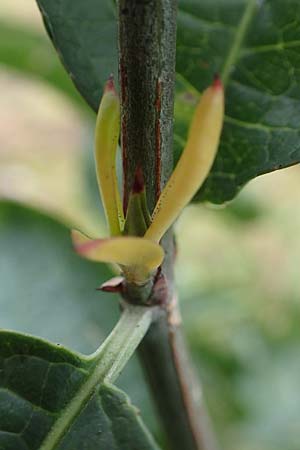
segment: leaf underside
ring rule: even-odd
[[[60,346],[54,345],[40,339],[8,331],[0,331],[0,448],[4,450],[38,450],[53,425],[60,420],[64,407],[72,398],[88,374],[88,364],[80,354],[75,354]],[[106,384],[100,386],[97,394],[93,396],[70,427],[59,445],[52,447],[58,450],[112,450],[159,450],[142,423],[137,411],[130,403],[128,398],[122,391],[111,385]]]
[[[175,159],[180,155],[184,145],[188,127],[197,99],[202,91],[211,81],[214,73],[220,73],[226,86],[226,116],[219,153],[206,183],[194,199],[222,203],[233,198],[245,183],[259,175],[298,163],[300,159],[299,126],[300,120],[300,5],[298,0],[238,0],[229,2],[222,0],[179,0],[177,44],[177,80],[175,108],[175,132],[174,137]],[[37,0],[49,34],[68,72],[82,95],[93,109],[97,111],[103,83],[111,72],[117,73],[117,26],[115,6],[109,0],[92,0]]]

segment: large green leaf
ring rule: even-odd
[[[36,0],[42,13],[45,25],[49,35],[62,60],[69,74],[79,91],[96,112],[100,99],[102,86],[112,72],[117,74],[117,24],[114,3],[110,0],[74,0]]]
[[[177,85],[175,131],[175,148],[177,158],[182,150],[185,141],[188,125],[197,99],[204,88],[210,83],[215,72],[220,72],[226,85],[226,118],[219,153],[208,180],[195,199],[221,203],[231,199],[247,181],[261,174],[300,162],[299,124],[300,120],[299,100],[300,96],[300,58],[298,50],[300,43],[300,5],[298,0],[236,0],[232,1],[216,0],[179,0],[177,58]],[[43,14],[48,31],[69,73],[83,96],[93,108],[97,110],[102,84],[110,71],[116,72],[116,20],[112,2],[108,0],[86,0],[37,0]]]
[[[105,265],[96,265],[79,258],[71,248],[69,232],[65,227],[38,213],[13,204],[0,203],[0,327],[9,328],[28,333],[33,333],[87,353],[93,352],[111,330],[119,315],[117,302],[113,295],[96,292],[95,288],[112,275]],[[0,448],[6,450],[17,450],[39,448],[39,441],[58,414],[59,403],[71,397],[87,373],[87,363],[81,356],[35,338],[28,338],[16,333],[2,331],[0,335],[0,431]],[[69,439],[60,449],[70,449],[95,448],[95,438],[111,439],[111,447],[103,444],[103,449],[123,449],[131,434],[137,439],[126,448],[138,445],[139,439],[147,441],[145,433],[141,430],[141,438],[135,431],[140,427],[139,421],[124,396],[113,388],[102,388],[101,399],[94,399],[78,420],[86,422],[87,434],[83,433],[74,425],[72,432],[79,446],[75,448]],[[131,364],[121,384],[130,389],[133,380],[142,376]],[[15,434],[26,426],[24,422],[29,423],[23,433],[28,446]],[[140,392],[133,391],[134,398],[144,405],[145,397],[141,398]],[[42,387],[45,373],[49,369],[48,382]],[[106,430],[101,436],[95,433],[95,428]],[[113,438],[123,440],[119,447]],[[109,430],[108,423],[113,423],[113,429]]]
[[[58,422],[64,420],[66,408],[83,384],[87,381],[91,371],[90,363],[81,355],[72,353],[66,349],[36,338],[11,332],[0,331],[0,449],[5,450],[38,450],[53,427]],[[157,446],[143,425],[136,409],[131,405],[127,396],[112,385],[102,384],[97,394],[93,396],[72,423],[65,420],[66,433],[58,445],[48,443],[48,448],[60,450],[96,450],[158,450]]]
[[[83,352],[90,353],[95,350],[111,329],[118,317],[117,301],[109,294],[98,293],[96,287],[113,275],[105,265],[93,264],[78,257],[72,249],[69,230],[48,217],[22,207],[7,203],[0,203],[0,310],[0,327],[9,328],[43,337]]]
[[[92,353],[110,332],[119,317],[118,299],[112,294],[98,292],[94,289],[113,275],[104,264],[95,264],[81,258],[72,250],[69,231],[56,221],[34,211],[12,204],[0,202],[0,328],[7,328],[39,336],[85,353]],[[140,367],[134,357],[126,367],[116,384],[124,389],[147,417],[148,423],[157,432],[158,428]]]
[[[217,0],[213,1],[179,0],[177,68],[180,84],[186,88],[183,94],[189,101],[208,84],[213,72],[220,72],[226,86],[226,117],[219,154],[204,188],[198,197],[219,203],[232,198],[247,181],[261,174],[300,162],[300,144],[299,133],[300,111],[299,107],[300,89],[300,59],[299,55],[300,41],[300,3],[296,0],[241,0],[231,1]],[[177,133],[184,129],[177,124]]]

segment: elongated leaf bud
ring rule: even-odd
[[[115,263],[126,269],[124,271],[135,283],[141,283],[147,279],[153,271],[159,267],[163,260],[164,256],[164,252],[161,246],[153,242],[141,237],[134,237],[128,236],[103,239],[91,239],[76,230],[72,230],[72,240],[76,252],[85,258],[93,261],[100,262]]]
[[[100,192],[105,213],[111,235],[113,236],[121,234],[121,230],[124,220],[120,198],[118,187],[116,172],[116,154],[120,130],[120,108],[119,99],[114,86],[113,78],[111,77],[106,84],[98,113],[95,132],[95,155],[97,178]]]
[[[175,169],[163,190],[158,201],[152,216],[152,222],[144,236],[158,243],[164,234],[176,219],[182,210],[191,200],[206,178],[210,170],[216,155],[223,123],[224,109],[224,96],[223,87],[220,80],[216,79],[213,85],[205,90],[196,109],[190,128],[186,146]]]

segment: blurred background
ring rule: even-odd
[[[92,352],[110,330],[118,317],[117,301],[111,295],[96,292],[95,288],[111,275],[108,267],[89,263],[74,255],[70,245],[69,228],[76,227],[97,237],[106,232],[94,174],[92,147],[95,116],[79,97],[64,71],[45,32],[34,0],[1,0],[0,14],[0,326],[41,336],[83,352]],[[224,208],[215,208],[205,205],[188,207],[176,225],[179,252],[176,267],[178,288],[185,330],[203,386],[210,413],[224,450],[300,450],[300,289],[299,278],[300,256],[300,213],[299,209],[300,171],[298,166],[258,178],[247,185],[235,200]],[[137,362],[133,359],[118,382],[141,410],[144,420],[160,441],[161,433]]]

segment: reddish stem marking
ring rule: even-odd
[[[156,199],[158,199],[161,191],[160,187],[161,179],[161,125],[160,121],[161,111],[161,100],[162,88],[160,80],[158,78],[156,88],[156,100],[155,104],[156,112],[156,118],[155,131],[156,135],[155,148],[156,161],[155,163],[156,185]]]
[[[127,150],[127,131],[126,114],[123,113],[125,107],[127,109],[127,75],[124,64],[121,57],[120,64],[120,78],[121,92],[122,106],[123,112],[122,110],[121,125],[121,138],[122,154],[123,176],[123,207],[124,217],[126,214],[128,203],[128,193],[126,188],[127,184],[128,163]]]

